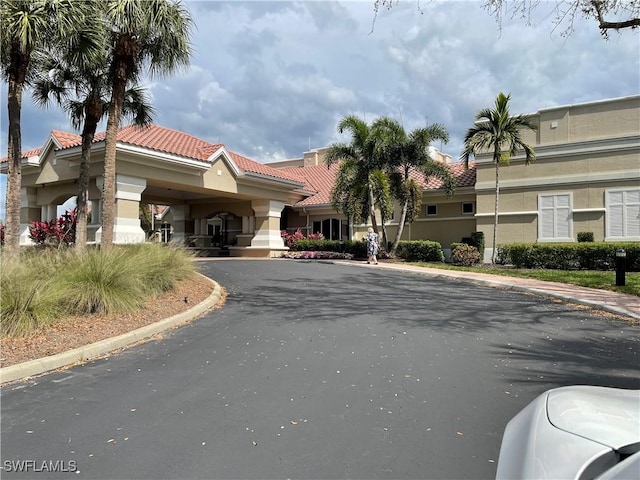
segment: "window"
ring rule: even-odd
[[[617,240],[640,240],[640,189],[629,189],[627,190],[611,190],[606,192],[605,202],[606,214],[606,239]]]
[[[435,204],[430,204],[426,205],[426,215],[429,216],[436,216],[437,214],[437,205]]]
[[[570,193],[564,194],[551,194],[538,196],[538,241],[573,241],[572,208],[572,198]]]
[[[474,214],[474,206],[473,202],[463,202],[462,205],[462,214],[465,215]]]
[[[325,239],[332,240],[341,240],[342,229],[341,220],[333,218],[334,219],[326,219],[322,221],[314,221],[313,224],[311,233],[322,233]]]

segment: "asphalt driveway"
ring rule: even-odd
[[[543,390],[561,385],[587,384],[640,389],[639,329],[625,322],[545,298],[403,272],[310,261],[202,261],[201,270],[228,290],[226,305],[187,326],[110,357],[2,388],[2,478],[414,478],[493,478],[501,439],[507,421]]]

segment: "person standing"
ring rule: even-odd
[[[378,265],[377,257],[379,250],[379,237],[377,233],[375,233],[372,227],[368,227],[368,232],[366,238],[368,259],[367,263],[370,264],[372,263]]]

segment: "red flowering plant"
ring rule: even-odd
[[[65,212],[65,214],[58,218],[47,222],[37,221],[33,222],[29,227],[29,238],[38,245],[52,245],[56,246],[71,245],[75,242],[76,226],[77,218],[76,209]]]
[[[292,234],[288,233],[285,229],[281,231],[281,237],[283,238],[285,245],[291,249],[295,249],[298,241],[306,238],[299,228]]]
[[[5,237],[5,225],[0,223],[0,245],[4,245]]]

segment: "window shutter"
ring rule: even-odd
[[[555,238],[562,238],[566,239],[571,237],[571,231],[570,227],[571,223],[571,217],[570,198],[568,194],[566,195],[559,195],[555,197],[556,204],[555,229]]]
[[[607,209],[606,213],[607,217],[607,236],[613,239],[635,238],[640,237],[640,189],[634,190],[625,190],[611,191],[607,192]]]
[[[627,191],[625,197],[626,215],[626,237],[640,237],[640,190],[636,190],[634,191]]]
[[[541,228],[540,237],[544,239],[549,239],[554,237],[554,222],[553,201],[553,197],[549,196],[540,196],[540,212],[539,219]]]
[[[562,194],[558,195],[539,195],[539,238],[542,240],[569,240],[572,236],[572,217],[571,194]]]
[[[624,237],[623,224],[623,211],[624,209],[622,204],[618,204],[616,205],[610,204],[608,213],[609,217],[609,235],[612,237]]]

